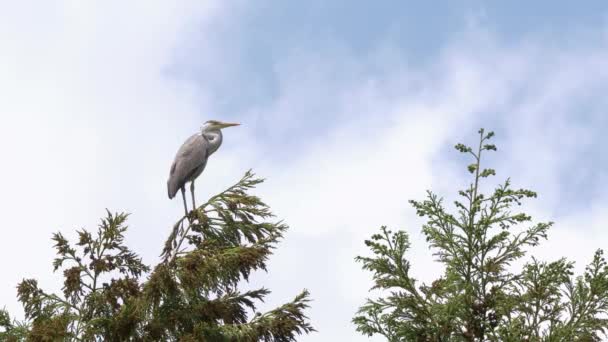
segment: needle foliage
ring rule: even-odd
[[[518,210],[524,199],[536,198],[536,192],[524,189],[513,189],[508,179],[488,194],[481,193],[480,184],[496,174],[492,168],[482,168],[482,155],[497,148],[488,141],[495,135],[482,129],[475,149],[460,143],[455,146],[458,151],[472,157],[472,162],[467,168],[472,177],[468,187],[458,193],[461,200],[455,201],[453,213],[447,210],[441,198],[429,191],[424,201],[409,201],[418,214],[427,221],[421,229],[436,258],[445,267],[442,276],[429,284],[419,283],[410,272],[410,261],[405,257],[410,246],[409,235],[404,231],[394,232],[384,227],[365,242],[371,252],[371,256],[360,256],[355,259],[373,274],[374,288],[382,293],[379,298],[367,300],[353,319],[358,331],[366,335],[382,335],[390,342],[405,341],[602,341],[608,327],[608,268],[602,250],[597,250],[582,276],[573,276],[573,264],[564,258],[550,262],[540,261],[533,257],[520,268],[515,267],[514,262],[525,256],[527,251],[546,238],[552,223],[532,223],[532,217]]]
[[[96,232],[78,230],[78,241],[71,243],[59,232],[52,236],[57,255],[53,263],[54,270],[62,272],[64,280],[63,293],[49,293],[40,288],[35,279],[25,279],[18,286],[18,299],[23,305],[26,319],[18,322],[10,318],[5,310],[0,311],[0,341],[268,341],[285,342],[294,341],[298,335],[314,331],[304,312],[309,303],[309,294],[305,289],[291,301],[267,312],[258,312],[255,306],[271,292],[265,288],[241,291],[238,285],[256,270],[266,270],[266,263],[274,248],[288,228],[284,223],[274,221],[270,208],[257,197],[248,193],[263,180],[248,171],[239,182],[209,200],[176,223],[163,249],[160,262],[152,268],[144,264],[141,258],[127,247],[124,240],[128,214],[107,212]]]

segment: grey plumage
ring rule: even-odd
[[[191,182],[190,186],[193,208],[196,208],[194,192],[194,182],[206,167],[208,159],[221,145],[223,140],[221,129],[227,127],[240,125],[235,123],[225,123],[214,120],[210,120],[205,123],[199,133],[193,135],[186,140],[179,149],[170,170],[170,174],[167,183],[168,198],[173,199],[179,190],[181,190],[184,203],[184,208],[187,216],[188,212],[185,196],[185,187],[186,183]]]
[[[209,154],[208,147],[209,143],[201,133],[190,136],[179,149],[170,170],[170,175],[167,183],[168,191],[168,195],[170,199],[174,198],[178,190],[185,186],[186,183],[195,179],[202,173],[206,165]]]

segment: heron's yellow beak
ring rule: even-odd
[[[221,123],[218,125],[220,129],[223,128],[225,128],[234,126],[238,126],[241,124],[237,123]]]

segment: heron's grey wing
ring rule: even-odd
[[[176,155],[170,170],[170,175],[167,184],[169,198],[173,198],[179,189],[188,181],[190,176],[198,169],[205,166],[208,156],[208,141],[200,134],[195,134],[186,140],[182,146],[179,149]]]

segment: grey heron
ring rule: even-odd
[[[227,123],[214,120],[208,120],[201,128],[200,132],[193,135],[186,140],[178,150],[170,170],[169,180],[167,181],[168,195],[170,199],[174,198],[178,190],[181,190],[186,217],[188,214],[185,191],[185,184],[190,181],[190,187],[193,209],[196,209],[194,190],[194,183],[196,179],[204,170],[209,156],[215,152],[221,146],[223,138],[221,129],[240,125],[237,123]]]

